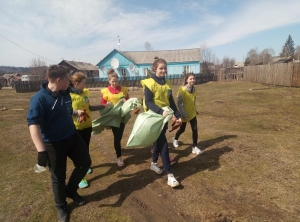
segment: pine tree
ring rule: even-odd
[[[284,45],[282,49],[282,52],[280,54],[281,57],[286,57],[293,56],[295,51],[294,45],[295,45],[290,35],[289,35],[287,39],[285,44]]]

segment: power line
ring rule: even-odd
[[[28,50],[25,48],[12,41],[8,39],[2,35],[0,33],[0,36],[7,40],[8,41],[12,43],[25,50],[35,55],[44,59],[48,61],[50,61],[54,63],[57,63],[53,61],[44,57],[37,54],[29,50]]]

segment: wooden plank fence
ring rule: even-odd
[[[290,62],[292,63],[284,63],[272,64],[253,66],[248,66],[244,67],[244,72],[243,79],[246,81],[256,82],[269,85],[281,86],[296,87],[300,87],[300,64],[298,63],[294,63]]]
[[[35,92],[39,91],[41,83],[45,81],[44,80],[42,81],[19,81],[15,82],[15,88],[17,93]],[[119,84],[123,86],[130,87],[139,87],[140,89],[141,85],[140,80],[147,78],[144,76],[136,76],[138,77],[124,78],[119,78]],[[107,87],[109,84],[107,78],[87,78],[87,88],[100,88]],[[203,74],[199,73],[201,74],[195,74],[196,80],[196,84],[200,84],[214,80],[214,74]],[[184,75],[181,74],[177,75],[167,76],[167,77],[170,81],[172,85],[181,85],[183,82]]]

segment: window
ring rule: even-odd
[[[125,68],[121,68],[120,71],[121,71],[121,75],[122,77],[126,77],[126,69]]]
[[[184,66],[184,74],[186,74],[190,72],[190,67],[188,66]]]
[[[148,68],[144,68],[144,75],[147,76],[148,74]]]

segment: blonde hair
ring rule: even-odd
[[[155,72],[158,66],[158,64],[161,64],[162,63],[166,65],[167,67],[167,63],[166,60],[162,59],[163,58],[158,58],[156,55],[154,58],[154,61],[151,68],[152,71]]]
[[[116,77],[118,80],[118,74],[113,70],[115,69],[111,68],[110,69],[109,68],[107,72],[108,78],[108,80],[112,80],[110,79]]]
[[[71,86],[74,86],[76,82],[80,83],[81,82],[88,77],[82,72],[76,72],[72,75],[71,80]]]

